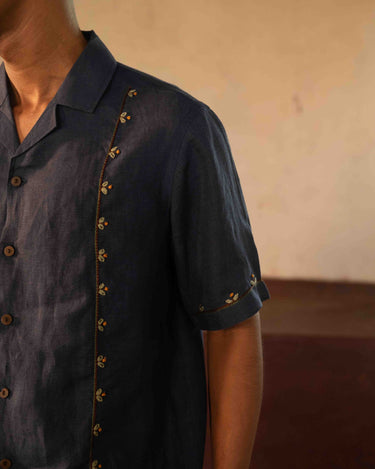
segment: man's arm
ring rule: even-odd
[[[261,407],[263,388],[263,362],[259,310],[256,314],[230,328],[212,331],[203,331],[211,414],[211,427],[210,431],[212,446],[212,457],[213,469],[249,469]]]

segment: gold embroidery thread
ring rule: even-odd
[[[224,300],[226,304],[230,304],[234,303],[239,300],[242,296],[246,295],[258,282],[257,277],[253,274],[251,274],[251,278],[250,283],[251,287],[240,297],[239,293],[237,292],[238,293],[231,292],[228,298]],[[199,304],[199,312],[206,312],[205,307],[201,304]],[[222,308],[226,306],[227,305],[223,305],[222,307],[216,308],[212,310],[207,310],[208,312],[213,311],[215,311]]]
[[[239,293],[234,294],[234,292],[232,292],[229,294],[229,298],[224,301],[229,304],[232,303],[238,299],[239,295]]]
[[[93,429],[93,433],[95,436],[99,436],[100,432],[102,432],[102,426],[101,428],[100,424],[95,424],[94,428]]]
[[[98,330],[100,331],[104,331],[104,327],[107,325],[107,321],[106,321],[102,318],[101,317],[98,321]]]
[[[100,283],[99,286],[99,294],[103,296],[106,295],[107,290],[108,292],[108,288],[107,285],[106,287],[104,283]]]
[[[122,123],[125,123],[126,121],[131,119],[131,117],[125,110],[122,114],[121,112],[120,118],[120,122]]]
[[[109,154],[109,156],[113,159],[120,153],[120,149],[116,146],[114,147],[110,150],[108,154]]]
[[[108,226],[108,221],[105,221],[105,216],[104,218],[103,216],[99,218],[98,223],[98,228],[102,230],[104,230],[104,227],[107,226]]]
[[[98,355],[97,360],[97,365],[102,368],[106,367],[105,366],[105,362],[107,361],[107,358],[103,355]]]
[[[98,354],[98,331],[103,331],[107,323],[103,317],[99,318],[100,302],[98,297],[106,295],[109,289],[104,283],[99,280],[99,268],[100,262],[104,262],[109,257],[104,248],[98,249],[98,230],[103,230],[108,224],[104,216],[99,216],[99,212],[101,208],[101,194],[107,195],[114,186],[107,180],[103,181],[106,165],[110,158],[114,159],[121,151],[114,143],[120,120],[125,122],[132,117],[123,111],[127,96],[134,96],[136,90],[128,87],[123,97],[119,113],[120,113],[113,131],[108,151],[104,161],[99,179],[96,216],[95,241],[96,265],[96,279],[97,291],[95,309],[95,318],[97,326],[95,334],[94,379],[92,413],[91,423],[92,427],[90,442],[90,453],[89,460],[92,469],[98,469],[102,467],[98,460],[93,458],[93,438],[98,436],[102,431],[100,424],[95,423],[97,402],[102,402],[107,393],[103,389],[97,386],[97,382],[98,368],[104,368],[108,358],[102,354]]]
[[[100,249],[99,252],[98,257],[99,261],[104,262],[105,260],[108,256],[108,254],[106,253],[104,248]]]
[[[103,390],[102,388],[98,388],[96,392],[96,398],[98,402],[103,402],[103,397],[107,396],[106,395],[106,394]]]
[[[101,192],[106,195],[107,193],[108,195],[108,190],[111,190],[113,186],[112,185],[111,183],[110,186],[108,181],[104,181],[101,186]]]

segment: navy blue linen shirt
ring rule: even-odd
[[[3,62],[0,69],[0,189],[1,248],[0,261],[0,468],[31,469],[202,469],[206,426],[206,384],[202,330],[216,330],[230,327],[255,314],[270,295],[261,277],[259,260],[243,195],[225,130],[217,115],[205,104],[174,85],[116,61],[99,37],[92,31],[82,31],[88,43],[33,128],[20,145],[10,102],[10,84]]]

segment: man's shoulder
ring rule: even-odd
[[[143,95],[144,99],[143,103],[148,109],[152,109],[159,114],[160,117],[165,116],[179,117],[187,115],[197,115],[206,112],[213,113],[207,104],[175,84],[162,79],[143,70],[137,69],[121,62],[117,62],[117,72],[122,82],[136,90],[139,97]]]
[[[163,93],[170,96],[172,98],[183,100],[187,103],[198,104],[205,104],[185,90],[181,88],[177,85],[162,79],[143,70],[137,69],[121,62],[117,62],[118,73],[131,85],[152,93]]]

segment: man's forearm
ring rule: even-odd
[[[261,407],[263,388],[263,362],[259,312],[246,320],[231,328],[215,331],[205,331],[204,335],[211,416],[211,433],[213,469],[249,469]]]

